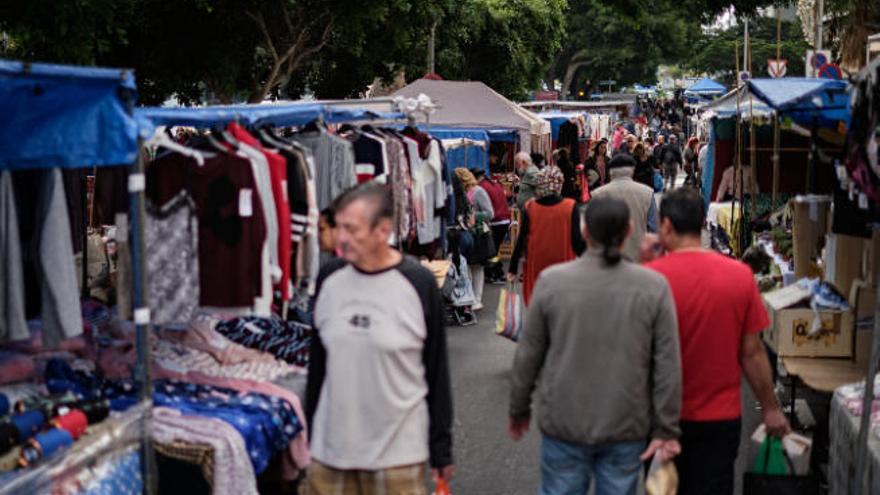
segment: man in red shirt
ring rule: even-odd
[[[743,373],[762,406],[764,423],[770,435],[783,437],[790,428],[775,396],[770,366],[759,333],[771,325],[751,270],[743,263],[702,248],[701,233],[705,217],[703,199],[692,188],[680,188],[667,194],[661,203],[659,237],[648,237],[643,243],[642,256],[648,267],[664,275],[671,287],[676,306],[681,344],[683,391],[681,415],[681,455],[675,459],[680,478],[679,495],[707,494],[718,495],[732,494],[734,486],[734,466],[740,443],[741,417],[740,378]]]

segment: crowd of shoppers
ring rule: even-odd
[[[701,152],[693,139],[682,153],[676,134],[659,135],[656,146],[623,130],[616,150],[609,152],[606,140],[596,144],[585,166],[595,182],[589,201],[581,205],[567,152],[558,152],[540,169],[531,155],[519,152],[514,159],[520,187],[512,191],[481,171],[455,169],[469,211],[468,228],[485,230],[498,249],[509,234],[514,203],[520,210],[519,231],[506,276],[508,283],[522,279],[526,314],[511,373],[508,434],[517,441],[529,430],[533,413],[542,437],[540,494],[583,495],[593,483],[597,494],[635,494],[646,461],[674,462],[679,474],[679,494],[732,494],[741,432],[740,376],[744,376],[759,400],[768,434],[780,437],[791,430],[774,393],[770,365],[758,335],[770,322],[749,267],[701,247],[705,210],[702,197],[694,187],[668,188],[658,206],[653,185],[658,166],[674,177],[682,165],[692,184],[697,181]],[[393,231],[394,202],[385,186],[368,182],[346,193],[321,215],[321,248],[333,256],[321,270],[314,304],[315,328],[307,393],[307,415],[314,461],[307,475],[306,494],[426,494],[424,475],[429,466],[436,481],[452,477],[452,401],[442,299],[432,274],[388,244]],[[469,268],[479,311],[486,274],[493,282],[506,278],[476,262]]]

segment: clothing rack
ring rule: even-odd
[[[127,185],[130,199],[133,286],[133,304],[137,343],[137,361],[134,378],[140,386],[139,393],[140,403],[135,410],[139,412],[141,452],[141,466],[145,494],[155,493],[155,464],[147,428],[151,399],[147,326],[150,319],[145,290],[146,272],[143,252],[144,186],[143,164],[138,150],[147,130],[134,119],[133,109],[136,98],[136,88],[133,71],[124,69],[85,68],[47,64],[37,64],[0,60],[0,74],[9,90],[3,94],[8,98],[0,101],[0,108],[9,106],[11,110],[3,113],[9,117],[0,127],[0,170],[70,169],[135,163]],[[75,105],[58,107],[57,101],[76,101]],[[22,139],[21,130],[27,131],[27,139]],[[52,98],[42,97],[49,92]]]

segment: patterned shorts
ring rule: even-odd
[[[302,495],[427,495],[426,482],[426,466],[422,464],[392,468],[378,471],[338,470],[324,465],[312,459],[308,472],[307,479],[303,486]]]

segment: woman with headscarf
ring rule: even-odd
[[[606,171],[607,165],[610,160],[608,152],[608,141],[603,138],[596,143],[587,161],[586,166],[587,170],[593,170],[599,175],[599,183],[597,187],[607,183],[606,176]],[[590,184],[591,189],[594,184]]]
[[[517,279],[520,260],[525,253],[523,295],[526,306],[529,303],[534,286],[541,271],[552,265],[572,260],[584,251],[585,244],[580,232],[578,209],[574,200],[561,197],[564,176],[557,166],[548,166],[537,174],[536,197],[526,204],[521,220],[519,236],[510,263],[508,280],[512,282]]]
[[[485,235],[491,240],[491,231],[488,226],[494,216],[494,211],[491,199],[485,189],[479,187],[477,179],[468,168],[456,168],[454,172],[461,183],[467,197],[468,202],[474,214],[472,220],[473,224],[467,226],[477,235]],[[493,252],[485,253],[474,253],[478,256],[468,256],[470,273],[474,290],[475,302],[472,309],[476,311],[483,309],[482,296],[485,283],[484,265],[488,262],[488,259],[494,257],[494,250],[487,250]],[[477,250],[477,243],[475,242],[475,250]],[[472,223],[469,218],[468,223]]]

